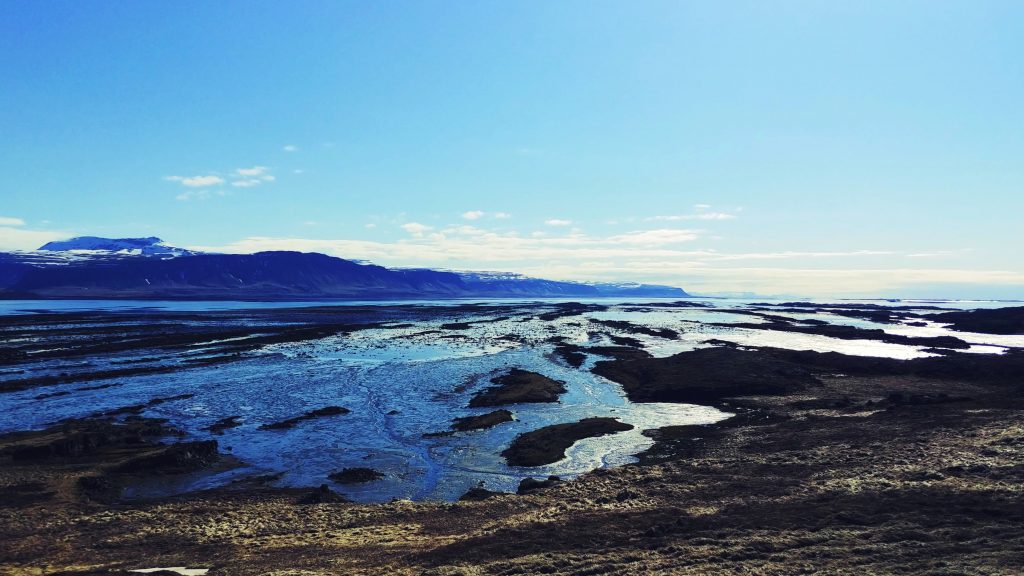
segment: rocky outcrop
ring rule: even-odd
[[[480,415],[455,418],[451,427],[457,431],[466,431],[484,429],[490,428],[502,423],[509,422],[514,420],[512,413],[504,409],[500,409]]]
[[[554,463],[565,457],[565,451],[577,441],[586,438],[606,435],[633,429],[633,426],[608,417],[595,417],[581,420],[577,422],[547,426],[533,431],[521,434],[514,439],[508,448],[501,453],[510,466],[534,467]]]
[[[491,382],[496,385],[485,389],[477,393],[470,401],[469,407],[486,407],[522,403],[557,402],[560,395],[567,390],[563,383],[534,372],[513,368],[507,374],[493,378]]]
[[[262,425],[258,428],[261,430],[272,430],[289,429],[304,421],[330,416],[343,415],[351,412],[347,409],[339,406],[329,406],[322,408],[313,410],[301,415],[281,421]]]
[[[809,369],[797,364],[778,359],[770,355],[729,348],[705,348],[678,354],[665,358],[627,358],[598,362],[592,372],[621,384],[629,398],[635,402],[659,402],[714,403],[724,398],[749,395],[777,395],[802,390],[818,382]]]
[[[363,467],[354,467],[352,468],[346,468],[336,472],[332,473],[328,476],[329,479],[340,484],[353,484],[368,483],[383,478],[384,474],[374,469]]]

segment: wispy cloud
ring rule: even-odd
[[[282,147],[282,150],[289,153],[298,151],[299,149],[298,145],[289,144]]]
[[[735,219],[737,215],[723,212],[700,212],[702,213],[679,215],[664,215],[649,217],[644,220],[649,221],[675,221],[698,220],[710,221],[717,220],[728,220]]]
[[[465,212],[461,215],[463,219],[470,220],[476,220],[484,216],[485,212],[477,210],[473,210]]]
[[[200,200],[204,200],[212,196],[224,196],[228,195],[228,191],[221,189],[216,189],[212,190],[206,189],[196,189],[194,190],[187,190],[178,194],[175,198],[180,201]]]
[[[408,235],[391,241],[289,238],[258,236],[248,237],[225,246],[196,246],[205,250],[241,253],[278,249],[319,252],[392,266],[433,266],[469,269],[498,269],[557,279],[606,281],[635,280],[681,286],[696,292],[733,291],[754,291],[772,293],[839,295],[876,293],[917,282],[1024,285],[1024,273],[995,270],[944,269],[933,266],[926,270],[883,266],[893,258],[911,254],[878,250],[724,252],[693,246],[704,238],[700,230],[661,228],[601,236],[561,228],[530,232],[487,229],[474,223],[439,227],[408,221],[400,226]]]
[[[723,261],[734,260],[770,260],[804,258],[846,258],[853,257],[893,255],[897,252],[888,251],[866,250],[855,250],[851,251],[816,252],[814,251],[787,251],[752,253],[720,254],[711,259]]]
[[[544,222],[546,225],[560,227],[564,226],[568,226],[572,224],[571,220],[552,218],[554,219],[549,219]]]
[[[277,179],[270,171],[270,167],[259,165],[249,167],[238,168],[226,174],[230,181],[218,173],[193,176],[166,176],[165,180],[178,183],[188,188],[198,190],[188,190],[177,195],[176,199],[183,201],[207,199],[211,196],[224,196],[228,194],[223,191],[210,192],[204,189],[222,186],[228,184],[235,188],[251,188],[266,183],[273,182]]]
[[[269,168],[265,166],[254,166],[250,168],[239,168],[234,171],[238,176],[247,177],[256,177],[264,175],[268,172]]]
[[[238,168],[234,172],[236,179],[231,182],[232,187],[249,188],[261,185],[265,182],[272,182],[276,180],[275,176],[269,173],[270,169],[265,166],[254,166],[250,168]]]
[[[430,226],[415,222],[410,222],[401,225],[401,228],[407,232],[415,236],[422,236],[426,232],[433,228]]]
[[[971,249],[962,249],[958,250],[939,250],[927,252],[918,252],[905,254],[907,258],[931,258],[944,257],[965,254],[971,252]]]
[[[71,232],[54,230],[40,230],[26,229],[24,221],[19,218],[0,217],[0,251],[34,250],[50,241],[66,239],[75,235]]]
[[[6,217],[0,216],[0,226],[24,226],[25,222],[20,218],[10,217]]]
[[[699,236],[698,232],[693,230],[673,229],[658,229],[654,230],[636,231],[614,236],[608,239],[612,242],[631,245],[662,246],[662,245],[675,244],[696,240]]]
[[[178,182],[187,187],[208,187],[222,184],[226,181],[221,177],[213,174],[208,175],[184,176],[168,176],[164,179],[168,181]]]

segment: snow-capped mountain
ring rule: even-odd
[[[171,246],[158,237],[134,238],[120,238],[114,239],[90,236],[82,236],[67,240],[50,242],[40,247],[38,251],[59,252],[76,252],[103,253],[127,255],[164,256],[174,257],[197,254],[188,250]]]

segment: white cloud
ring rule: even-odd
[[[715,260],[727,261],[728,260],[767,260],[801,258],[839,258],[863,256],[875,256],[892,255],[896,252],[888,251],[864,250],[855,250],[852,251],[816,252],[802,251],[788,251],[756,253],[721,254],[713,258]]]
[[[260,185],[265,182],[272,182],[277,179],[271,174],[268,167],[260,165],[249,167],[238,168],[229,173],[231,187],[239,188],[248,188]],[[179,183],[188,188],[205,188],[222,185],[228,182],[224,178],[216,174],[192,176],[166,176],[165,180]],[[207,198],[212,194],[202,191],[187,191],[177,195],[176,199],[184,201]],[[218,191],[217,195],[226,196],[226,192]]]
[[[636,245],[652,245],[656,246],[686,242],[696,240],[699,236],[697,232],[692,230],[672,229],[659,229],[655,230],[636,231],[610,237],[610,241],[616,243]]]
[[[269,168],[265,166],[255,166],[251,168],[240,168],[236,169],[235,173],[239,176],[248,177],[256,177],[264,175],[268,172]]]
[[[511,218],[511,214],[504,212],[496,212],[492,214],[495,219],[507,219]]]
[[[572,224],[572,220],[558,219],[547,219],[544,223],[549,226],[568,226]]]
[[[704,237],[700,230],[663,228],[597,236],[562,228],[520,232],[488,229],[474,223],[435,228],[415,221],[400,225],[409,234],[392,241],[286,238],[254,236],[223,246],[198,246],[193,248],[215,251],[245,253],[266,250],[291,250],[326,253],[349,259],[367,260],[385,266],[427,266],[473,270],[502,270],[555,279],[590,281],[641,281],[679,286],[697,293],[752,291],[765,294],[840,296],[898,295],[901,288],[925,285],[950,286],[956,284],[983,287],[1005,287],[1003,291],[1024,285],[1024,271],[945,269],[934,265],[925,270],[909,268],[898,264],[908,253],[868,249],[805,251],[724,252],[692,246]]]
[[[970,249],[961,249],[959,250],[941,250],[926,252],[908,253],[905,257],[914,258],[929,258],[949,256],[964,254],[973,251]]]
[[[433,228],[430,226],[415,222],[401,224],[401,228],[415,236],[421,236],[427,231],[431,230]]]
[[[462,214],[462,218],[469,220],[476,220],[480,218],[486,214],[482,211],[476,210],[468,211]]]
[[[192,191],[186,191],[181,193],[176,196],[176,200],[183,201],[189,201],[195,199],[204,199],[208,197],[209,193],[205,190],[196,190]]]
[[[698,210],[706,210],[711,208],[711,205],[702,203],[701,203],[693,205],[695,206],[693,207]]]
[[[727,220],[737,218],[734,214],[722,212],[702,212],[697,214],[677,215],[665,215],[649,217],[644,220],[648,221],[673,221],[696,220]]]
[[[51,241],[66,239],[75,235],[69,232],[41,230],[31,230],[20,227],[25,223],[16,223],[9,225],[0,225],[0,251],[27,250],[34,250]],[[19,221],[20,219],[13,218],[12,220]]]
[[[177,200],[181,201],[200,200],[204,200],[208,198],[212,195],[221,196],[225,196],[229,194],[228,191],[221,189],[210,190],[206,189],[198,189],[196,190],[188,190],[181,193],[176,196]]]
[[[9,217],[0,217],[0,226],[25,226],[25,221],[19,218]]]
[[[295,145],[290,144],[282,147],[282,150],[286,152],[295,152],[299,150],[299,147]]]
[[[231,182],[231,185],[235,187],[246,188],[257,186],[265,182],[272,182],[276,180],[275,176],[269,173],[269,168],[265,166],[255,166],[251,168],[240,168],[235,170],[235,174],[239,178]]]
[[[364,228],[369,229],[374,229],[378,226],[377,225],[376,223],[368,223],[364,225]]]
[[[210,174],[212,175],[200,175],[187,177],[179,176],[171,176],[165,177],[165,180],[178,182],[187,187],[205,187],[223,184],[225,180],[219,176]]]

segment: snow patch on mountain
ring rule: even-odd
[[[125,256],[150,256],[173,257],[193,255],[197,252],[168,245],[161,239],[157,237],[135,238],[106,238],[90,236],[82,236],[67,240],[50,242],[40,247],[38,251],[55,252],[67,252],[77,254],[85,257],[94,256],[120,255]]]

